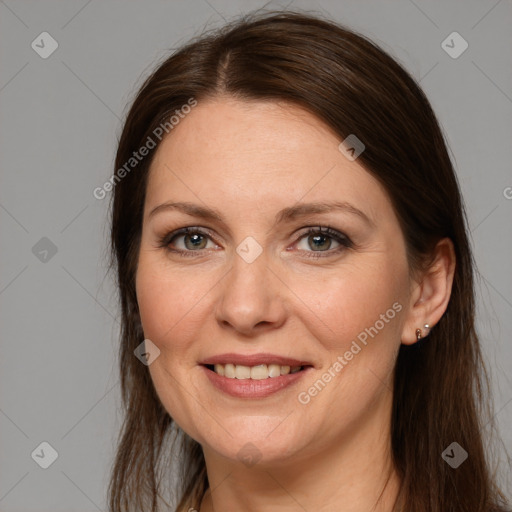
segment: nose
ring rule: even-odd
[[[216,318],[221,328],[228,329],[246,336],[254,336],[268,330],[272,330],[282,326],[286,318],[286,309],[285,298],[287,287],[269,266],[264,251],[257,259],[249,263],[235,253],[233,257],[233,265],[231,269],[220,282],[218,303],[216,309]]]

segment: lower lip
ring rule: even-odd
[[[239,398],[264,398],[269,396],[290,386],[300,380],[313,367],[308,367],[296,373],[267,378],[262,380],[228,378],[220,375],[204,366],[202,366],[211,383],[218,389],[231,396]]]

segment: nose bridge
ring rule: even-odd
[[[269,280],[267,274],[271,271],[268,267],[268,256],[263,250],[256,252],[252,246],[247,242],[242,242],[237,248],[232,260],[232,278],[236,285],[240,284],[243,288],[244,284],[260,294],[265,291],[264,283]]]
[[[232,258],[232,266],[224,280],[217,310],[217,320],[222,323],[228,323],[236,330],[248,332],[259,324],[263,323],[277,325],[284,317],[284,309],[281,294],[275,282],[276,278],[269,266],[267,255],[262,249],[258,249],[251,240],[244,240],[237,248]]]

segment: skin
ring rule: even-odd
[[[449,301],[455,260],[452,244],[447,238],[439,242],[433,267],[413,278],[408,265],[403,235],[385,189],[357,161],[349,161],[338,149],[341,139],[319,120],[298,107],[286,103],[245,101],[219,97],[199,103],[159,146],[152,164],[147,188],[136,287],[144,333],[161,351],[148,369],[161,402],[180,427],[203,446],[211,492],[207,492],[199,512],[242,510],[251,511],[342,510],[349,512],[375,510],[390,511],[400,483],[390,459],[390,418],[392,402],[392,373],[400,344],[416,342],[416,329],[427,323],[434,327],[443,314]],[[293,385],[264,399],[233,398],[212,387],[198,361],[225,352],[249,354],[268,352],[311,362],[315,368]],[[396,302],[401,308],[331,381],[306,404],[298,402],[298,394],[308,390],[349,348],[359,334],[377,322]],[[348,211],[316,213],[275,224],[273,219],[282,208],[318,201],[345,201],[365,213],[369,222]],[[150,211],[164,202],[185,201],[219,210],[222,220],[206,220],[175,210]],[[175,238],[168,247],[194,253],[188,258],[159,245],[159,238],[187,225],[209,230],[198,250],[184,234]],[[350,238],[354,245],[346,249],[329,236],[317,247],[303,228],[328,225]],[[248,235],[254,238],[264,251],[250,264],[236,253],[236,248]],[[260,460],[248,466],[238,456],[249,441],[256,447]]]

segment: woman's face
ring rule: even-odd
[[[392,395],[392,372],[407,321],[412,289],[403,236],[389,199],[381,185],[356,160],[349,160],[339,148],[340,140],[314,116],[294,106],[265,102],[244,102],[225,98],[201,102],[180,122],[158,148],[149,174],[136,285],[144,334],[161,352],[148,368],[162,404],[182,429],[202,445],[206,456],[263,463],[296,460],[321,452],[359,435],[376,440],[388,426]],[[205,363],[217,363],[217,373]],[[190,233],[175,233],[188,226]]]

